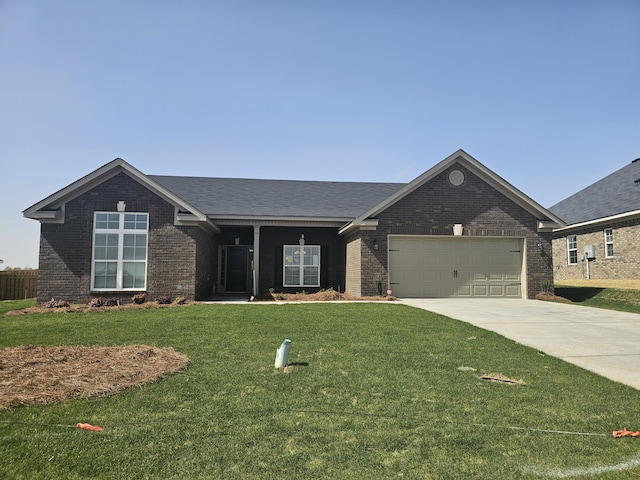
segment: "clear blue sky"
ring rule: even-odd
[[[472,1],[387,0],[282,0],[174,1],[0,0],[0,258],[4,267],[37,267],[39,223],[22,217],[21,211],[118,156],[145,173],[154,174],[351,181],[410,181],[460,147],[547,208],[640,156],[640,0]]]

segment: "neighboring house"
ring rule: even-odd
[[[146,175],[118,158],[23,211],[25,217],[41,221],[38,302],[55,297],[83,303],[96,296],[125,298],[144,290],[151,298],[164,296],[202,299],[221,294],[258,294],[270,290],[311,292],[331,287],[360,297],[390,290],[399,297],[484,297],[531,298],[552,283],[551,233],[562,221],[460,149],[408,184],[235,179]]]
[[[553,206],[549,210],[564,220],[567,225],[555,230],[553,234],[554,274],[556,280],[587,279],[640,279],[640,185],[640,158]]]

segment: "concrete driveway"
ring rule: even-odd
[[[519,343],[564,360],[618,382],[640,389],[640,315],[579,306],[533,300],[467,299],[401,299],[402,303],[448,316],[500,334]]]

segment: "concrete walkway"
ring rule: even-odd
[[[594,308],[532,300],[472,299],[401,299],[402,303],[448,316],[500,334],[519,343],[564,360],[618,382],[640,389],[640,315]]]

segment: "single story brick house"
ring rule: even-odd
[[[551,231],[565,224],[557,217],[460,149],[409,183],[378,183],[269,180],[145,175],[119,157],[23,211],[24,216],[41,222],[38,303],[54,297],[80,303],[97,296],[127,298],[138,292],[147,292],[151,298],[163,296],[203,299],[224,294],[256,295],[267,291],[314,291],[331,288],[361,297],[390,290],[398,297],[478,297],[531,298],[553,282]]]
[[[590,279],[640,279],[640,164],[640,159],[636,159],[629,164],[565,199],[550,208],[553,213],[565,221],[566,225],[555,230],[553,234],[554,275],[557,280]]]

